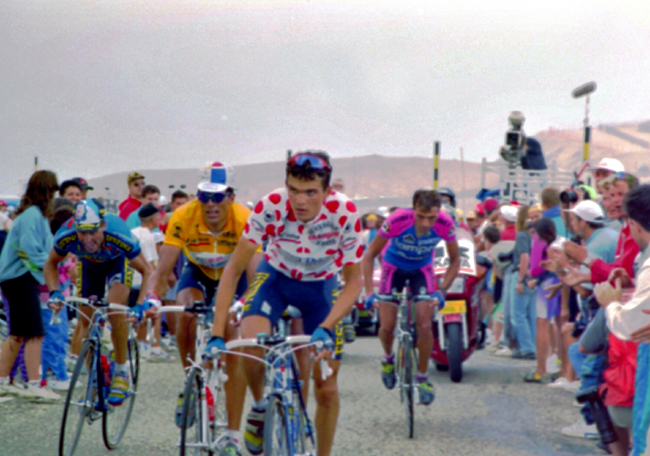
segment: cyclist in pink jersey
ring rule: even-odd
[[[382,363],[382,380],[387,389],[392,389],[396,382],[393,347],[397,308],[387,303],[393,291],[401,291],[408,279],[416,311],[417,345],[419,354],[418,373],[417,377],[420,401],[427,406],[435,399],[434,388],[427,376],[428,362],[433,345],[432,321],[434,299],[443,305],[446,291],[456,277],[460,267],[460,257],[455,234],[455,223],[448,215],[440,211],[441,205],[441,198],[437,191],[429,190],[417,190],[413,196],[413,209],[399,209],[386,219],[377,235],[366,251],[362,262],[368,309],[378,297],[373,291],[372,272],[372,262],[383,250],[382,271],[379,293],[383,301],[379,302],[380,326],[379,335],[385,354]],[[433,269],[433,255],[436,246],[441,240],[446,241],[450,264],[438,288]]]

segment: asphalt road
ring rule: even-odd
[[[477,352],[464,364],[464,378],[461,384],[452,384],[447,374],[431,368],[431,376],[437,387],[436,401],[429,407],[418,406],[415,411],[416,421],[415,439],[407,439],[405,411],[396,391],[385,391],[379,376],[379,343],[375,337],[363,337],[347,347],[340,379],[341,411],[334,450],[334,456],[409,455],[492,455],[496,456],[559,455],[594,455],[603,454],[591,441],[562,436],[560,428],[575,421],[579,416],[578,409],[573,406],[571,394],[536,384],[526,384],[521,379],[523,374],[533,367],[533,362],[498,358],[485,351]],[[144,363],[139,394],[130,426],[122,443],[116,451],[110,452],[102,445],[100,422],[85,428],[77,454],[85,456],[108,455],[164,456],[177,454],[178,431],[172,419],[176,398],[182,383],[181,369],[177,361],[173,363]],[[62,404],[34,404],[14,399],[0,403],[0,456],[56,455]],[[313,414],[313,397],[310,402]]]

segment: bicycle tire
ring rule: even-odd
[[[180,432],[180,456],[201,455],[201,450],[198,446],[203,442],[202,433],[203,425],[202,421],[203,417],[202,413],[203,387],[204,389],[202,374],[199,368],[195,367],[190,370],[186,379],[183,394],[181,427]],[[195,445],[189,447],[187,445]],[[192,433],[192,427],[194,432]]]
[[[291,430],[292,446],[295,454],[307,456],[311,456],[316,454],[315,438],[314,433],[314,426],[310,419],[306,409],[303,408],[302,402],[300,396],[301,393],[297,390],[292,391],[293,399],[293,410],[289,412]]]
[[[264,423],[264,432],[263,447],[265,456],[290,456],[289,439],[285,409],[282,399],[277,395],[272,395],[268,397]]]
[[[224,385],[221,380],[218,379],[218,376],[222,374],[223,367],[216,370],[210,369],[204,371],[207,377],[205,383],[210,389],[213,395],[214,401],[214,419],[209,421],[207,442],[213,443],[217,440],[219,435],[223,433],[227,429],[228,423],[228,418],[226,405],[225,390]],[[213,376],[217,376],[217,381],[213,381]],[[212,452],[208,452],[209,456],[213,454]]]
[[[105,446],[109,449],[115,449],[119,444],[126,431],[133,409],[137,394],[137,390],[139,371],[139,351],[137,341],[131,338],[127,342],[127,363],[128,375],[131,380],[129,390],[124,401],[118,406],[113,406],[106,402],[106,409],[103,415],[103,420],[102,433]]]
[[[414,388],[414,377],[413,373],[414,359],[414,354],[411,342],[408,338],[404,343],[403,348],[403,362],[404,366],[402,387],[404,391],[405,404],[406,408],[407,429],[409,438],[413,438],[414,436]]]
[[[59,456],[72,456],[76,450],[83,428],[84,423],[94,407],[94,400],[97,395],[92,392],[92,384],[98,372],[93,367],[95,360],[96,343],[88,339],[83,345],[76,362],[70,381],[70,386],[66,395],[61,424],[59,439]],[[69,436],[67,431],[73,431]]]

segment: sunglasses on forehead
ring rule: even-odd
[[[312,169],[319,170],[331,170],[331,166],[321,157],[311,154],[304,153],[300,154],[296,154],[289,160],[288,164],[302,167],[308,164]]]
[[[223,192],[225,193],[217,192],[215,193],[199,191],[197,194],[197,198],[201,203],[205,204],[211,201],[218,204],[222,202],[227,197],[231,196],[232,192]]]

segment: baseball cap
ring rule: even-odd
[[[493,211],[499,204],[497,199],[493,198],[489,198],[484,201],[483,205],[486,211]]]
[[[147,218],[161,211],[152,203],[148,203],[140,208],[138,212],[138,216],[141,218]]]
[[[601,169],[613,172],[625,172],[624,166],[619,160],[611,158],[603,158],[596,166],[589,168],[590,171],[594,171],[600,169]]]
[[[94,190],[94,188],[88,184],[88,183],[84,178],[80,177],[75,177],[70,180],[76,183],[82,191],[87,190]]]
[[[377,216],[373,213],[369,213],[366,217],[366,220],[372,220],[376,221],[377,220]]]
[[[600,205],[594,201],[588,200],[583,200],[572,209],[562,211],[573,213],[582,219],[588,222],[603,224],[605,221],[604,213]]]
[[[229,187],[231,189],[234,178],[234,171],[231,166],[218,162],[214,162],[203,169],[206,180],[198,184],[198,190],[204,192],[215,193],[225,192]]]
[[[476,213],[473,211],[469,211],[466,217],[467,220],[472,220],[476,218]]]
[[[513,223],[517,221],[518,208],[514,206],[510,205],[505,205],[500,208],[500,212],[501,216],[509,222]]]
[[[127,181],[128,185],[131,185],[132,183],[133,182],[140,179],[145,179],[145,177],[141,174],[138,172],[131,172],[127,177]]]
[[[480,203],[479,202],[476,206],[476,215],[485,216],[485,210],[482,204]]]
[[[81,200],[75,205],[74,226],[78,231],[87,232],[94,231],[101,226],[104,219],[104,207],[97,199],[93,198],[91,199]]]
[[[5,202],[7,201],[2,200],[0,200],[0,206],[7,206],[9,205]]]

